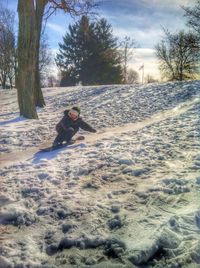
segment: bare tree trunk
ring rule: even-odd
[[[18,0],[19,25],[18,42],[18,64],[17,83],[18,99],[20,114],[21,115],[27,118],[37,119],[38,118],[35,106],[34,88],[35,82],[35,60],[36,56],[35,49],[35,18],[34,5],[34,1],[30,0]]]
[[[48,1],[46,0],[37,0],[36,3],[36,49],[35,47],[36,55],[36,60],[35,65],[36,63],[35,70],[35,105],[39,107],[44,107],[45,103],[42,92],[41,87],[40,75],[39,68],[39,57],[40,45],[40,41],[42,26],[42,22],[44,10],[46,5]]]
[[[18,70],[17,72],[18,66],[17,51],[16,49],[14,57],[14,84],[16,89],[17,87],[17,76]]]
[[[6,87],[6,77],[4,75],[2,82],[2,88],[5,89]]]
[[[12,81],[12,77],[9,77],[10,87],[11,90],[13,88]]]
[[[0,79],[1,85],[3,89],[7,86],[6,85],[7,76],[4,70],[2,70],[0,74]]]
[[[127,82],[127,60],[128,62],[127,55],[127,51],[128,47],[127,49],[127,44],[125,44],[124,53],[124,84],[128,83]]]

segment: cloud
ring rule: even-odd
[[[161,27],[157,29],[152,28],[146,29],[133,28],[129,28],[125,29],[125,28],[118,27],[113,29],[113,34],[119,38],[120,39],[122,39],[126,36],[128,36],[135,40],[139,47],[145,47],[154,48],[156,44],[160,41],[163,36],[163,32]]]
[[[195,4],[196,0],[166,0],[162,1],[158,0],[150,0],[152,1],[146,0],[142,0],[142,2],[143,2],[147,5],[153,6],[155,8],[163,9],[180,10],[180,7],[183,6],[190,6]],[[130,3],[133,2],[135,1],[130,1]]]
[[[61,26],[61,25],[56,23],[48,22],[47,25],[48,28],[53,31],[60,34],[64,35],[66,31],[66,29]]]
[[[108,11],[109,9],[114,11],[118,10],[122,10],[129,13],[129,12],[140,13],[144,12],[144,13],[149,10],[163,10],[167,11],[168,10],[172,10],[176,11],[181,9],[181,6],[193,6],[196,2],[196,0],[162,0],[164,1],[158,0],[150,0],[152,1],[146,0],[122,0],[124,1],[119,0],[115,0],[113,4],[113,0],[108,0],[106,1],[102,1],[102,6],[106,6],[105,7]]]
[[[162,26],[172,32],[176,32],[186,28],[186,20],[183,15],[184,15],[184,11],[180,7],[181,4],[186,5],[190,4],[195,3],[195,0],[174,0],[163,0],[165,1],[155,0],[150,1],[148,0],[115,0],[115,5],[111,6],[112,1],[107,0],[104,4],[104,1],[102,6],[104,15],[112,26],[114,35],[120,38],[124,38],[125,36],[129,36],[137,41],[141,47],[146,47],[153,48],[163,36]]]

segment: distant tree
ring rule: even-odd
[[[13,82],[13,78],[15,77],[16,63],[16,53],[15,44],[14,23],[14,12],[13,12],[6,8],[1,5],[0,6],[0,81],[3,88],[7,87],[6,86],[6,84],[9,80],[10,87],[12,88]]]
[[[128,67],[128,60],[129,62],[132,58],[134,53],[134,48],[138,47],[137,46],[137,44],[135,40],[130,38],[131,37],[126,36],[123,38],[125,39],[120,42],[120,48],[121,60],[123,71],[123,79],[125,84],[127,83]]]
[[[147,74],[145,78],[145,82],[148,83],[154,83],[159,81],[152,76],[153,75]]]
[[[74,85],[80,82],[84,85],[105,84],[121,83],[122,79],[122,70],[120,64],[120,58],[117,49],[117,40],[113,35],[111,26],[105,19],[101,19],[95,22],[90,22],[88,16],[83,16],[79,22],[69,26],[69,31],[63,38],[63,43],[58,44],[60,48],[56,58],[56,62],[62,73],[61,87],[62,86]]]
[[[159,67],[163,78],[167,78],[169,80],[178,80],[182,81],[182,80],[194,78],[198,71],[198,63],[200,55],[198,45],[198,38],[195,34],[191,32],[186,33],[183,31],[179,31],[181,32],[172,35],[169,31],[165,30],[165,38],[161,42],[157,44],[155,48],[157,57],[159,61]]]
[[[53,56],[50,50],[48,42],[48,38],[47,35],[43,34],[42,34],[40,43],[39,58],[39,71],[41,83],[44,84],[44,82],[49,75],[50,69],[51,69],[51,65],[53,62]]]
[[[138,83],[139,81],[139,75],[137,71],[130,69],[128,69],[127,72],[127,78],[126,83],[129,84]]]
[[[61,9],[73,16],[80,16],[88,12],[94,5],[94,0],[26,0],[18,0],[18,13],[19,19],[18,42],[18,63],[17,80],[18,100],[20,112],[20,115],[29,118],[37,119],[38,118],[36,110],[36,106],[43,107],[45,104],[41,89],[39,69],[39,52],[41,33],[43,18],[47,19],[52,13],[59,9]]]

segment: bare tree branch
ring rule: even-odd
[[[156,51],[156,55],[159,61],[162,77],[166,78],[170,80],[181,80],[193,77],[198,71],[198,62],[200,58],[200,52],[198,44],[198,38],[195,34],[190,32],[186,33],[183,30],[176,34],[172,34],[167,30],[165,30],[165,37],[160,43],[156,45],[155,49]]]

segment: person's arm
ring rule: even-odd
[[[86,131],[94,133],[97,131],[93,128],[91,126],[81,119],[80,126],[80,128]]]

